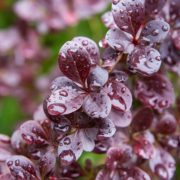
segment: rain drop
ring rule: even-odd
[[[48,113],[51,115],[59,115],[63,114],[66,110],[66,106],[64,104],[56,103],[54,104],[52,104],[48,106]]]
[[[67,91],[63,90],[59,92],[60,95],[65,97],[69,96],[68,95]]]

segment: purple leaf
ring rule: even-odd
[[[80,138],[79,140],[79,137],[77,133],[73,134],[72,134],[63,138],[60,142],[58,149],[58,153],[60,161],[61,166],[69,166],[69,165],[80,157],[83,151],[83,148],[82,143]]]
[[[133,120],[131,124],[132,130],[134,132],[143,131],[149,128],[150,128],[151,125],[153,121],[154,116],[153,118],[153,112],[150,108],[146,107],[139,109],[135,115],[134,114]]]
[[[152,108],[160,111],[167,108],[174,103],[175,99],[175,96],[173,87],[170,81],[165,76],[160,74],[157,74],[149,78],[143,78],[137,82],[137,85],[135,89],[135,95],[143,104]]]
[[[109,47],[105,49],[102,55],[102,58],[103,62],[102,67],[108,70],[111,70],[114,66],[116,63],[118,59],[118,56],[121,54],[119,53],[110,47]]]
[[[144,9],[143,0],[135,0],[137,1],[131,0],[115,0],[117,1],[113,1],[112,10],[114,20],[117,26],[122,30],[127,32],[131,34],[135,37],[136,34],[138,30],[143,22],[144,18]]]
[[[83,106],[84,111],[91,117],[96,118],[104,118],[108,116],[111,110],[111,101],[109,97],[106,93],[101,92],[99,93],[91,93],[85,98]]]
[[[41,156],[40,161],[38,164],[39,165],[41,174],[42,174],[46,175],[54,170],[56,165],[56,156],[54,152],[54,151],[53,147],[52,149],[48,149],[46,153]]]
[[[162,20],[152,20],[148,22],[145,26],[141,34],[141,37],[143,41],[146,41],[150,43],[150,44],[159,43],[163,42],[163,41],[166,37],[170,29],[170,28],[169,24]]]
[[[28,144],[39,144],[43,145],[47,143],[47,136],[40,124],[36,121],[30,120],[31,121],[27,121],[20,126],[19,130],[24,141]]]
[[[148,133],[144,132],[144,133],[135,134],[134,137],[135,141],[134,142],[133,148],[135,153],[141,157],[145,159],[153,159],[151,158],[155,157],[155,153],[156,153],[154,145],[152,143],[154,142],[154,138],[152,134],[149,131]]]
[[[132,42],[132,38],[127,35],[129,34],[127,34],[121,30],[117,28],[112,28],[114,29],[111,29],[107,32],[106,37],[105,36],[107,42],[110,47],[118,51],[124,51],[129,53],[133,50],[134,46]]]
[[[16,155],[11,157],[6,161],[7,165],[8,166],[10,171],[11,171],[11,175],[17,179],[27,179],[36,180],[40,180],[39,176],[36,170],[36,168],[32,161],[25,157],[20,155]]]
[[[112,109],[108,117],[114,124],[115,126],[120,127],[125,127],[129,126],[132,120],[132,115],[130,111],[124,112],[113,109]]]
[[[171,134],[175,132],[177,124],[175,117],[171,114],[167,112],[165,112],[157,122],[156,125],[156,131],[163,134]]]
[[[157,50],[153,48],[147,47],[144,48],[140,47],[140,48],[133,49],[135,50],[128,56],[128,61],[127,61],[129,68],[132,72],[137,72],[143,75],[149,76],[157,72],[160,68],[162,62],[161,61],[160,54]]]
[[[96,43],[92,40],[86,37],[77,37],[73,39],[73,41],[78,43],[82,45],[85,50],[86,48],[86,50],[88,53],[90,57],[90,63],[93,64],[99,64],[100,58],[100,54],[99,49]]]
[[[98,137],[101,139],[109,137],[111,137],[115,134],[116,130],[116,129],[112,121],[108,118],[104,119],[99,120],[99,130]]]
[[[152,159],[149,161],[149,164],[151,169],[159,178],[164,179],[172,179],[172,178],[174,175],[176,167],[175,165],[175,161],[173,157],[166,151],[160,148],[157,148],[156,151],[156,156]]]
[[[130,146],[124,145],[119,146],[121,147],[112,147],[108,150],[107,154],[106,165],[108,169],[112,170],[116,168],[116,167],[123,168],[128,168],[126,167],[130,168],[130,164],[129,164],[132,159],[131,159],[133,154],[132,149]]]
[[[85,128],[87,129],[83,129],[79,130],[78,134],[79,136],[79,140],[80,138],[82,143],[83,149],[84,151],[88,151],[90,152],[94,149],[95,145],[95,142],[94,142],[96,138],[98,131],[98,129],[96,128]]]
[[[179,27],[178,26],[178,25],[180,21],[179,16],[180,18],[180,10],[179,12],[180,6],[180,1],[178,0],[171,0],[170,3],[170,18],[171,22],[174,22],[175,26]]]
[[[119,82],[124,83],[128,80],[128,76],[127,73],[123,72],[125,71],[118,70],[114,70],[110,75],[110,78],[114,80]]]
[[[87,79],[87,83],[89,87],[93,90],[97,90],[96,89],[101,87],[105,85],[105,84],[108,80],[108,78],[109,74],[108,74],[107,70],[104,69],[99,66],[95,66],[97,67],[92,68],[90,73]]]
[[[137,167],[136,167],[133,169],[132,170],[130,173],[131,178],[130,176],[129,179],[132,178],[136,180],[136,179],[139,180],[151,180],[150,176],[143,170]]]
[[[60,50],[59,55],[59,65],[60,69],[63,73],[66,76],[74,81],[75,81],[79,83],[84,84],[87,77],[89,73],[91,65],[91,60],[90,56],[88,52],[81,44],[77,43],[74,41],[68,41],[70,42],[65,43]]]
[[[145,9],[147,16],[150,16],[158,14],[161,10],[165,4],[166,2],[166,0],[145,0]]]
[[[111,81],[113,82],[109,82],[109,85],[108,83],[107,87],[112,90],[111,91],[109,94],[109,95],[111,99],[112,107],[118,110],[123,111],[129,111],[131,107],[132,103],[132,96],[130,91],[124,84],[117,81]]]
[[[76,84],[72,83],[68,83],[67,85],[63,86],[62,86],[57,90],[53,91],[50,95],[45,101],[44,108],[45,106],[45,112],[47,112],[47,115],[52,116],[58,116],[62,115],[69,114],[77,110],[82,106],[85,95],[85,92],[80,89]]]

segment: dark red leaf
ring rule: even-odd
[[[143,78],[137,82],[137,85],[135,89],[135,95],[143,104],[152,108],[160,111],[167,108],[174,103],[175,99],[175,96],[173,87],[170,81],[165,76],[160,74],[157,74],[153,76],[148,78]]]
[[[172,178],[174,175],[176,167],[175,165],[175,161],[173,157],[166,151],[161,148],[157,148],[159,149],[156,149],[156,156],[152,159],[150,159],[149,164],[151,169],[159,178],[164,179],[172,179]]]
[[[40,180],[39,175],[37,171],[35,166],[32,161],[25,157],[20,155],[18,155],[10,157],[7,161],[7,165],[9,168],[11,172],[11,175],[17,179],[23,180],[26,179],[36,180]]]
[[[116,129],[112,121],[110,120],[112,119],[107,118],[105,119],[103,119],[99,120],[99,130],[98,137],[101,139],[108,138],[106,137],[111,137],[115,134],[116,130]]]
[[[62,115],[69,114],[77,110],[82,106],[85,95],[86,96],[84,91],[79,88],[76,84],[68,82],[65,86],[62,86],[60,87],[56,90],[51,92],[50,96],[45,100],[44,104],[45,112],[46,112],[48,116],[56,117]]]
[[[28,144],[39,144],[43,145],[47,143],[47,135],[41,126],[37,121],[29,120],[31,121],[27,121],[20,126],[19,130],[24,141]]]
[[[150,16],[158,14],[161,10],[165,4],[166,2],[166,0],[145,0],[145,9],[147,16]]]
[[[156,150],[155,149],[154,145],[152,143],[154,142],[154,138],[152,134],[151,133],[147,131],[147,132],[136,134],[134,136],[135,141],[134,142],[133,149],[136,154],[145,159],[151,159],[155,157]]]
[[[180,6],[180,1],[178,0],[171,0],[170,3],[170,18],[171,22],[174,22],[175,26],[179,27],[178,26],[178,25],[180,21],[180,17],[179,19],[180,15],[180,10],[179,12]]]
[[[66,43],[65,43],[60,50],[59,55],[59,65],[60,69],[63,73],[66,76],[74,81],[78,82],[79,83],[84,84],[85,81],[89,73],[91,65],[91,59],[89,54],[85,48],[80,44],[75,42],[76,41],[70,41]]]
[[[100,54],[99,49],[96,43],[92,40],[86,37],[77,37],[73,39],[73,41],[78,43],[84,47],[88,53],[90,57],[90,62],[91,64],[95,64],[98,65],[100,60]]]
[[[156,131],[163,134],[171,134],[175,132],[177,124],[175,117],[171,114],[167,112],[166,112],[160,117],[161,118],[157,120],[156,125]]]
[[[146,107],[139,109],[137,113],[134,115],[132,123],[131,122],[132,131],[135,132],[143,131],[149,128],[150,128],[151,124],[152,124],[153,120],[154,117],[153,112],[150,108]]]
[[[137,167],[136,166],[133,170],[132,168],[132,172],[131,170],[129,175],[130,177],[128,178],[133,178],[134,180],[138,179],[136,180],[151,180],[150,176],[143,170]]]
[[[127,61],[129,68],[132,72],[137,72],[143,75],[147,75],[148,76],[152,75],[157,72],[160,68],[162,62],[161,61],[160,54],[156,49],[148,47],[141,47],[134,49],[134,50],[128,57],[128,61]]]
[[[131,107],[132,103],[132,96],[130,91],[124,84],[117,81],[111,81],[107,86],[107,87],[112,90],[111,91],[109,94],[109,95],[111,99],[112,107],[118,110],[123,111],[129,111]]]
[[[124,83],[128,80],[128,76],[127,73],[123,72],[125,71],[118,70],[114,70],[110,75],[110,78],[114,80],[119,82]]]
[[[117,1],[113,1],[112,10],[114,20],[116,24],[120,29],[129,33],[135,36],[138,30],[143,22],[144,18],[144,4],[143,0],[115,0]]]
[[[102,58],[103,62],[102,67],[108,70],[111,70],[114,66],[118,60],[118,56],[120,56],[120,54],[116,51],[113,49],[109,47],[105,49],[102,55]]]
[[[61,166],[69,166],[69,165],[80,157],[83,151],[82,143],[77,134],[77,133],[73,134],[72,134],[68,136],[65,136],[60,142],[58,149],[58,153]]]

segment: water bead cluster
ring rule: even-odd
[[[176,169],[176,163],[179,159],[180,140],[179,125],[179,97],[176,102],[175,91],[178,85],[178,76],[174,75],[172,84],[168,70],[178,73],[174,69],[174,65],[178,64],[178,44],[176,40],[179,29],[179,11],[175,8],[179,6],[179,2],[175,0],[168,2],[164,0],[114,0],[112,4],[112,11],[107,13],[103,17],[103,21],[109,29],[104,39],[100,43],[104,48],[102,54],[93,40],[85,37],[77,37],[65,43],[60,50],[58,60],[60,70],[62,74],[51,83],[49,93],[43,103],[35,113],[33,119],[25,122],[17,128],[10,139],[2,135],[0,137],[0,165],[1,169],[0,178],[19,179],[52,179],[50,180],[85,178],[90,177],[97,180],[122,179],[146,180],[155,179],[172,180]],[[84,151],[106,155],[101,164],[93,167],[89,160],[82,168],[77,162]],[[169,39],[169,43],[163,44]],[[1,156],[3,152],[7,156]]]

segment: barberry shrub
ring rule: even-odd
[[[175,94],[179,95],[178,89],[179,61],[179,25],[180,19],[179,10],[180,2],[176,0],[167,1],[161,0],[114,0],[112,4],[112,11],[104,14],[102,20],[109,29],[100,44],[104,48],[101,52],[94,41],[86,37],[76,37],[64,44],[59,51],[58,61],[60,70],[63,75],[56,78],[50,86],[49,93],[42,104],[34,114],[33,120],[29,120],[20,125],[10,138],[4,135],[0,135],[0,179],[32,179],[36,180],[47,179],[53,180],[72,179],[77,179],[81,177],[99,180],[124,180],[128,179],[141,180],[159,179],[168,180],[173,179],[179,158],[180,142],[179,123],[180,98],[176,98]],[[83,167],[78,164],[78,160],[84,151],[106,155],[100,164],[94,165],[88,159]]]

